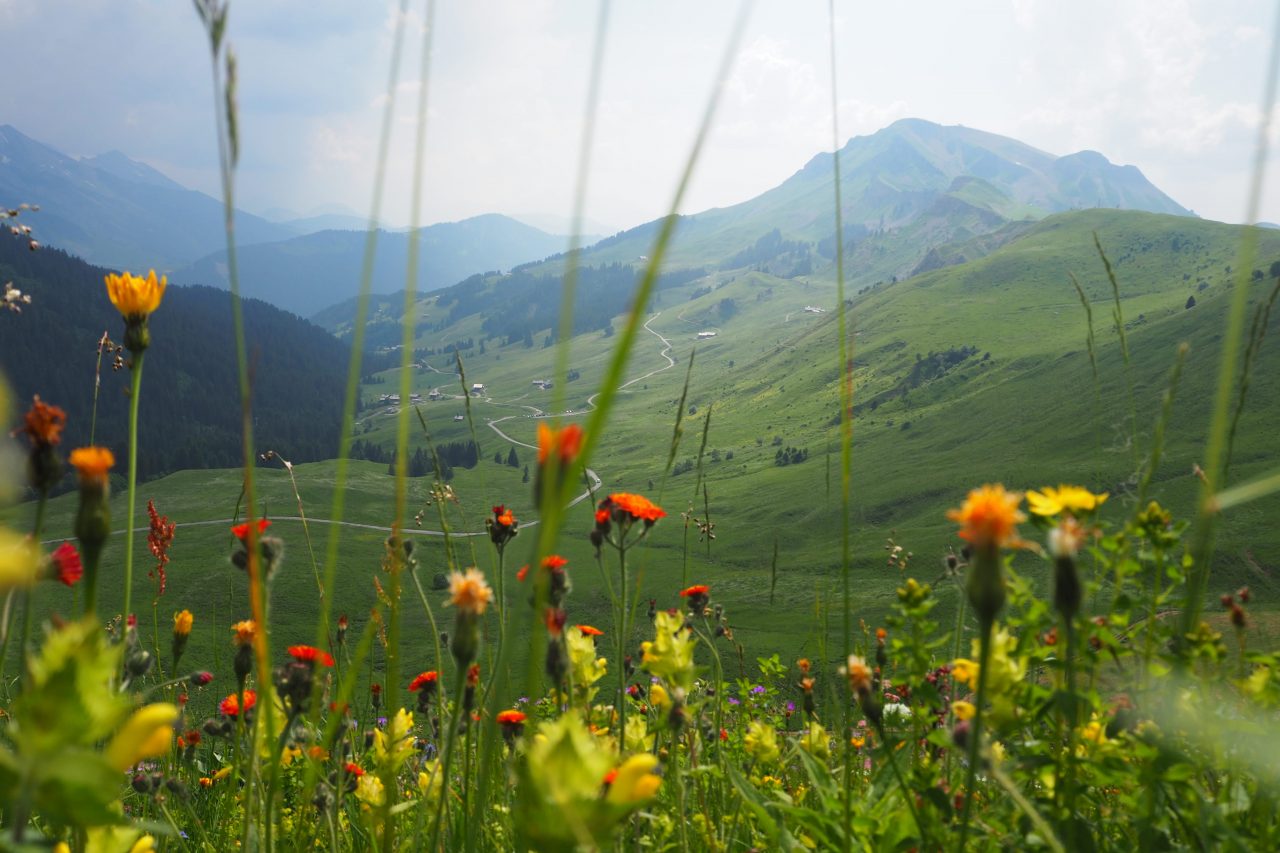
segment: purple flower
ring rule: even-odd
[[[786,705],[786,710],[790,713],[794,713],[795,709],[795,704],[793,701],[789,701]]]
[[[762,685],[757,685],[752,688],[751,693],[755,695],[760,695],[766,693],[766,688]]]
[[[376,725],[381,728],[386,726],[387,722],[387,717],[383,716],[377,718]]]
[[[739,700],[735,697],[728,697],[728,703],[735,706],[740,704]]]

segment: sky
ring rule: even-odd
[[[910,116],[1009,135],[1055,155],[1093,148],[1117,163],[1134,165],[1175,200],[1209,219],[1243,221],[1276,6],[1259,0],[920,0],[910,3],[836,2],[837,123],[841,143]],[[426,87],[428,110],[420,223],[456,220],[491,211],[532,218],[554,230],[564,230],[572,207],[599,4],[585,0],[438,0]],[[0,122],[77,157],[117,149],[196,189],[219,194],[208,42],[190,2],[169,0],[0,0],[8,84],[0,90]],[[401,0],[230,0],[228,36],[239,62],[242,153],[236,188],[239,207],[276,216],[341,210],[369,215],[380,120],[389,99],[390,54]],[[589,232],[611,233],[667,213],[739,8],[738,0],[619,0],[610,4],[586,211]],[[784,181],[819,152],[833,149],[828,4],[819,0],[759,0],[754,7],[682,211],[693,212],[746,200]],[[409,223],[426,3],[410,0],[405,17],[406,47],[396,85],[384,221]],[[1280,148],[1274,144],[1259,218],[1280,223]]]

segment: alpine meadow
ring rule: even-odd
[[[1280,47],[1280,8],[1260,1],[1054,5],[1011,2],[907,14],[846,4],[484,3],[193,0],[194,9],[52,0],[47,8],[0,4],[16,67],[43,70],[3,97],[0,154],[0,849],[19,851],[677,851],[1260,850],[1280,849],[1280,225],[1273,113]]]

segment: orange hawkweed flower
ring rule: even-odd
[[[241,647],[249,645],[254,641],[257,629],[256,624],[253,620],[243,620],[231,626],[231,630],[235,633],[234,644]]]
[[[109,274],[105,276],[105,282],[111,302],[125,319],[144,317],[155,311],[161,303],[167,284],[167,277],[162,276],[158,279],[153,268],[146,278],[126,272],[119,274]]]
[[[450,604],[457,607],[462,611],[477,615],[482,615],[493,598],[493,592],[480,571],[474,567],[467,569],[464,573],[452,572],[449,579],[450,589]]]
[[[709,585],[694,585],[683,590],[678,594],[682,597],[689,598],[697,596],[705,596],[709,595]]]
[[[194,617],[190,610],[185,609],[174,614],[174,623],[173,632],[175,636],[180,636],[185,637],[190,635],[193,625]]]
[[[71,453],[69,459],[72,466],[76,468],[81,483],[106,483],[107,474],[114,465],[115,461],[113,453],[105,447],[92,446],[74,449]]]
[[[65,411],[59,407],[46,404],[36,395],[30,408],[25,415],[23,427],[12,434],[25,434],[34,448],[57,446],[60,442],[62,431],[66,425],[67,417]]]
[[[250,529],[248,522],[232,526],[231,531],[236,538],[243,542],[247,541]],[[263,518],[257,520],[256,524],[257,528],[257,533],[260,537],[272,523],[270,520]]]
[[[428,671],[420,674],[411,681],[408,688],[410,692],[417,692],[425,688],[434,689],[438,682],[438,671]]]
[[[614,509],[630,516],[632,520],[643,520],[649,525],[666,516],[666,512],[643,496],[629,493],[616,493],[608,496],[606,502]]]
[[[222,700],[219,706],[219,710],[224,716],[235,717],[239,715],[241,709],[238,694],[232,693]],[[255,707],[257,699],[255,690],[245,690],[243,710],[247,711]]]
[[[842,668],[842,672],[846,675],[854,692],[861,694],[869,693],[871,689],[872,671],[864,658],[856,655],[850,655],[847,662],[847,666]]]
[[[496,722],[501,725],[506,726],[518,726],[523,724],[527,718],[526,714],[518,710],[510,709],[512,710],[503,710],[496,715]]]
[[[570,424],[558,430],[554,430],[546,425],[545,422],[540,422],[538,428],[538,465],[545,465],[553,452],[556,454],[562,467],[568,466],[580,453],[584,432],[578,424]]]
[[[331,667],[335,664],[334,658],[328,653],[315,647],[307,645],[295,645],[288,648],[288,654],[293,657],[295,661],[307,663],[319,663],[324,666]]]
[[[63,542],[50,556],[57,573],[58,580],[68,587],[72,586],[80,580],[83,575],[83,565],[79,554],[70,542]]]
[[[995,548],[1020,545],[1015,526],[1027,517],[1017,509],[1022,499],[1022,493],[1008,491],[1000,484],[986,484],[980,488],[971,490],[961,508],[948,510],[946,517],[962,525],[958,535],[979,548]]]
[[[580,624],[575,626],[582,635],[594,637],[603,635],[604,631],[587,624]]]

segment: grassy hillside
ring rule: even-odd
[[[1113,493],[1106,513],[1117,519],[1133,510],[1137,484],[1151,450],[1152,429],[1179,344],[1190,346],[1151,496],[1188,518],[1197,483],[1192,472],[1202,453],[1239,228],[1185,218],[1113,211],[1087,211],[1052,216],[986,258],[863,291],[853,298],[855,421],[852,515],[854,569],[860,616],[875,625],[903,575],[886,564],[885,542],[890,536],[915,554],[910,573],[931,582],[941,576],[941,557],[957,542],[942,514],[974,484],[998,480],[1018,489],[1073,481]],[[738,269],[665,289],[633,356],[615,416],[593,465],[608,490],[642,491],[669,511],[637,557],[643,596],[667,600],[685,581],[709,582],[728,609],[749,664],[756,651],[814,651],[839,567],[838,379],[832,282],[816,278],[789,280]],[[481,458],[475,469],[457,469],[452,485],[461,503],[446,505],[455,529],[480,533],[489,505],[506,502],[528,521],[531,503],[521,469],[532,460],[539,413],[588,410],[614,339],[596,331],[573,339],[571,366],[580,378],[548,391],[532,383],[553,375],[554,348],[493,341],[465,352],[465,384],[484,383],[483,394],[463,399],[451,355],[427,356],[414,369],[414,392],[446,395],[420,405],[434,443],[477,439]],[[161,620],[170,610],[190,605],[200,617],[191,660],[225,660],[227,623],[242,616],[242,577],[226,561],[232,540],[222,523],[180,528]],[[1212,593],[1251,583],[1265,611],[1279,601],[1280,533],[1264,521],[1280,508],[1274,496],[1225,517]],[[1272,337],[1260,354],[1230,476],[1237,483],[1275,467],[1270,425],[1280,413],[1280,347]],[[239,472],[185,472],[148,484],[143,494],[179,523],[230,518],[239,493]],[[272,591],[282,643],[310,637],[317,586],[300,522],[279,519],[275,528],[289,543],[288,567]],[[353,527],[343,533],[337,602],[359,625],[373,598],[381,557],[381,531]],[[575,620],[607,622],[607,604],[586,536],[591,521],[585,502],[574,509],[559,549],[572,560]],[[346,512],[351,522],[389,526],[392,483],[384,464],[355,463]],[[398,389],[398,370],[361,387],[366,407],[356,433],[361,441],[391,445],[397,405],[379,399]],[[328,461],[294,469],[308,516],[327,518],[335,467]],[[1094,231],[1115,265],[1131,362],[1126,369],[1112,322],[1111,288],[1093,245]],[[298,515],[287,475],[278,469],[262,476],[263,505],[274,517]],[[689,358],[695,358],[675,475],[662,473]],[[479,314],[419,337],[420,347],[483,335]],[[448,565],[441,538],[419,534],[423,584]],[[424,615],[415,607],[406,637],[408,661],[424,658],[431,643]],[[1097,380],[1085,344],[1087,322],[1067,273],[1075,274],[1092,303]],[[480,537],[458,541],[460,561],[495,568],[488,541]],[[75,498],[67,496],[51,505],[49,535],[68,529]],[[704,519],[708,507],[716,538],[709,546],[683,525],[682,511]],[[507,578],[509,599],[521,600],[510,577],[534,538],[526,534],[513,550]],[[1280,257],[1280,234],[1263,236],[1259,267]],[[698,488],[696,456],[708,416],[704,495]],[[1274,284],[1265,277],[1253,283],[1252,304],[1259,305]],[[805,460],[778,466],[779,451],[808,451]],[[428,499],[426,478],[411,483],[418,508]],[[318,555],[330,529],[317,524],[310,533]],[[512,448],[514,441],[520,467],[494,462]],[[1037,584],[1046,582],[1037,562],[1025,561]],[[144,573],[134,600],[150,601]],[[432,505],[421,524],[439,530]],[[411,447],[427,442],[415,423]],[[28,506],[10,513],[20,527]]]

